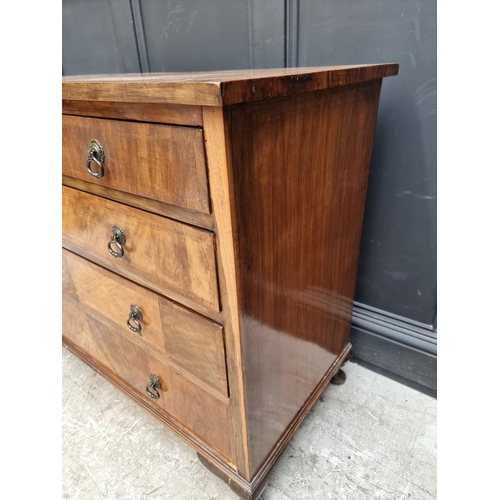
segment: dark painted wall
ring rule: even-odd
[[[65,75],[101,73],[141,72],[130,2],[126,0],[63,0],[62,9],[62,53],[63,71]]]
[[[253,67],[282,67],[284,63],[284,34],[283,30],[284,16],[283,3],[270,0],[255,0],[250,2],[238,0],[223,0],[211,1],[189,0],[180,2],[146,1],[141,3],[146,42],[151,71],[197,71],[219,69],[245,69]]]
[[[63,0],[63,74],[165,71],[183,71],[394,62],[400,62],[400,75],[384,80],[382,91],[364,226],[356,295],[358,313],[355,319],[364,329],[353,329],[353,342],[359,353],[368,352],[364,347],[381,343],[368,341],[367,335],[375,335],[413,347],[417,337],[424,353],[435,353],[435,333],[431,326],[436,316],[436,2],[425,0],[287,0]],[[406,363],[396,368],[402,357],[395,355],[385,360],[384,369],[400,372],[410,371]],[[376,347],[372,354],[363,355],[367,361],[382,365]],[[423,378],[416,381],[429,386]],[[378,311],[374,320],[372,310]]]
[[[313,2],[299,2],[298,66],[305,66],[387,62],[396,61],[400,63],[399,76],[384,80],[379,112],[364,227],[356,297],[357,301],[428,324],[433,322],[436,311],[436,2],[423,0],[343,0],[339,1],[317,0]]]

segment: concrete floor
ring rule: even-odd
[[[343,386],[328,386],[271,471],[270,482],[262,496],[263,500],[309,500],[436,499],[436,400],[350,362],[345,368],[347,380]],[[234,500],[238,498],[225,484],[210,473],[199,463],[195,452],[172,433],[70,353],[63,349],[63,498],[74,500],[119,499]]]

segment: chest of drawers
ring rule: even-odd
[[[63,344],[192,446],[202,461],[244,499],[258,498],[266,482],[266,475],[315,401],[350,353],[349,333],[365,199],[382,78],[397,74],[398,64],[203,73],[66,77],[63,83]]]

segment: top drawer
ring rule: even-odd
[[[141,123],[71,116],[63,116],[63,174],[75,178],[206,214],[210,213],[208,186],[203,141],[203,131],[199,128]],[[94,178],[87,170],[87,163],[89,146],[92,139],[98,141],[104,151],[103,174],[102,178]],[[96,172],[100,171],[98,165],[92,161],[89,167]]]

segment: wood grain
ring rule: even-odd
[[[300,68],[260,69],[249,70],[181,73],[166,73],[76,76],[64,77],[62,95],[65,100],[162,103],[210,106],[222,106],[271,98],[289,96],[378,79],[398,74],[399,65],[395,63],[383,64]]]
[[[227,374],[223,330],[222,326],[184,308],[145,288],[140,286],[90,262],[70,252],[63,250],[63,294],[75,302],[100,321],[139,345],[154,348],[168,364],[182,369],[185,377],[187,372],[194,377],[187,377],[205,389],[207,384],[227,397],[228,393]],[[131,304],[136,304],[141,310],[143,318],[140,322],[142,329],[140,335],[131,331],[127,325]]]
[[[201,110],[200,106],[190,106],[125,102],[119,102],[68,100],[62,100],[62,112],[66,115],[76,115],[100,118],[110,118],[122,120],[130,120],[144,122],[194,126],[202,126],[202,121]]]
[[[111,372],[113,378],[119,380],[121,384],[130,387],[146,404],[154,406],[171,416],[193,432],[207,444],[228,459],[232,461],[232,434],[227,432],[229,407],[187,380],[157,357],[119,335],[77,307],[70,301],[63,299],[63,337],[76,346],[88,356]],[[150,374],[156,374],[161,381],[160,398],[156,401],[148,397],[145,390],[150,380]]]
[[[83,175],[64,172],[63,205],[63,246],[76,254],[64,252],[64,341],[70,348],[175,431],[202,455],[204,463],[224,478],[241,495],[251,499],[261,492],[269,470],[327,384],[350,352],[349,335],[364,207],[382,77],[398,74],[398,64],[195,73],[69,77],[63,80],[63,99],[73,143],[66,148],[73,157],[67,164],[72,169],[82,168],[80,139],[99,127],[103,137],[86,137],[83,150]],[[111,169],[105,182],[88,177],[84,165],[89,138],[104,141]],[[124,258],[116,259],[106,251],[112,224],[121,226],[127,237]],[[124,324],[131,303],[139,304],[145,316],[143,338],[131,333]],[[151,372],[160,376],[163,391],[156,403],[143,394]],[[115,154],[143,163],[123,169]],[[174,134],[178,139],[174,149],[169,150]],[[183,128],[153,122],[189,125]],[[164,165],[165,151],[172,156]]]
[[[163,295],[171,296],[175,293],[175,300],[184,297],[214,310],[220,311],[215,260],[214,237],[212,233],[199,229],[70,188],[63,187],[62,205],[63,209],[63,244],[68,243],[74,245],[70,250],[81,249],[94,257],[95,262],[129,278],[134,277],[139,281],[155,283]],[[113,225],[118,225],[126,235],[123,258],[115,258],[108,251],[107,247]]]
[[[269,477],[268,475],[272,467],[279,457],[294,434],[335,374],[340,368],[351,352],[351,344],[349,343],[344,350],[324,375],[303,405],[289,424],[287,428],[279,440],[270,452],[260,468],[253,476],[251,481],[247,481],[240,477],[233,474],[221,465],[218,460],[213,457],[205,458],[198,456],[200,460],[208,469],[226,482],[236,494],[237,493],[241,498],[250,500],[257,499],[266,487]]]
[[[205,214],[185,209],[177,206],[138,196],[122,191],[117,190],[97,184],[62,175],[62,184],[77,189],[138,208],[146,211],[170,218],[209,230],[214,230],[213,218],[211,214]]]
[[[217,256],[221,301],[224,318],[230,391],[231,395],[231,420],[235,437],[234,443],[235,449],[234,454],[238,472],[245,480],[250,481],[249,456],[249,448],[246,416],[245,389],[243,383],[243,368],[240,333],[239,300],[237,288],[236,243],[234,237],[235,232],[234,221],[234,205],[231,197],[232,175],[227,118],[221,108],[205,107],[203,113],[207,159],[209,170],[215,227],[217,238]]]
[[[210,209],[202,130],[198,128],[148,124],[72,116],[63,116],[63,175],[130,193],[136,195],[208,214]],[[86,168],[90,139],[96,139],[102,145],[105,154],[104,167],[104,176],[98,179],[91,176]]]
[[[63,347],[67,349],[93,369],[101,376],[131,399],[135,403],[151,415],[199,453],[202,454],[218,466],[222,470],[231,477],[239,478],[235,470],[235,466],[230,459],[221,454],[214,448],[203,441],[192,431],[186,427],[178,420],[144,398],[142,394],[131,387],[120,379],[116,378],[113,372],[90,356],[74,344],[67,338],[63,336],[62,343]]]
[[[250,491],[255,491],[261,482],[265,480],[267,475],[276,461],[284,450],[298,428],[321,395],[345,361],[348,360],[351,354],[352,345],[348,343],[342,352],[320,380],[314,389],[289,424],[274,447],[270,451],[265,460],[253,476],[250,486]]]
[[[234,195],[241,303],[240,313],[250,449],[250,465],[252,473],[256,472],[305,401],[348,343],[364,207],[381,81],[375,81],[292,98],[234,106],[230,111]]]

